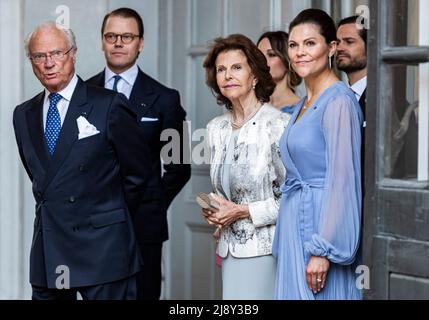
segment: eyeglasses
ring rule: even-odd
[[[104,33],[104,38],[108,43],[113,44],[117,42],[119,36],[121,39],[121,40],[124,44],[128,44],[132,42],[136,37],[140,38],[140,35],[136,35],[131,33],[118,34],[112,33],[106,33],[105,35]]]
[[[74,48],[72,45],[72,47],[65,52],[64,52],[60,50],[55,50],[51,52],[47,53],[37,53],[30,55],[29,54],[29,59],[36,64],[38,64],[45,63],[49,57],[55,61],[59,61],[63,59],[65,55],[66,55]]]

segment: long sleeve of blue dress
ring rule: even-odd
[[[346,265],[353,263],[359,245],[361,210],[361,177],[360,160],[362,116],[350,96],[343,95],[332,99],[325,111],[322,120],[322,126],[326,144],[326,161],[327,167],[320,218],[316,221],[315,232],[309,240],[304,243],[304,248],[311,256],[322,256],[337,264]]]

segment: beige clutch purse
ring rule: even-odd
[[[220,209],[219,208],[219,203],[215,200],[208,194],[201,192],[197,194],[196,199],[197,203],[204,209],[210,210],[214,212],[215,212]],[[219,239],[220,235],[221,227],[217,227],[214,233],[213,232],[213,237],[217,240]]]
[[[217,211],[219,208],[219,203],[215,200],[208,194],[200,192],[200,193],[197,194],[196,199],[197,203],[204,209],[210,210],[213,211]]]

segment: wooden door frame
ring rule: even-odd
[[[365,292],[365,299],[391,299],[389,287],[391,279],[391,274],[423,278],[429,278],[428,259],[429,241],[425,227],[429,227],[429,191],[427,183],[405,183],[400,180],[386,179],[384,175],[385,133],[386,119],[389,117],[386,106],[389,99],[389,86],[392,75],[389,65],[416,65],[429,61],[429,47],[389,46],[388,11],[393,2],[385,0],[372,0],[370,4],[370,29],[368,33],[368,71],[367,103],[368,107],[365,148],[365,187],[364,212],[363,246],[364,264],[370,268],[370,289]],[[414,216],[412,220],[402,219],[409,216]]]

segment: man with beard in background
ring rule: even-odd
[[[367,44],[367,30],[358,23],[359,16],[352,16],[344,19],[339,22],[337,30],[337,35],[338,43],[336,60],[337,68],[342,71],[345,72],[348,78],[348,83],[351,89],[354,93],[362,109],[365,120],[367,75],[367,52],[366,48]]]

